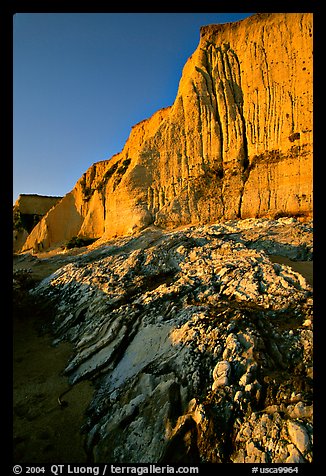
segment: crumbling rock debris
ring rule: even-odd
[[[55,312],[52,328],[55,335],[54,345],[66,339],[74,344],[74,352],[65,369],[71,385],[83,379],[91,380],[95,387],[94,397],[87,411],[84,428],[85,443],[90,460],[95,462],[164,463],[292,463],[312,461],[312,288],[301,275],[288,266],[271,262],[268,252],[268,241],[272,250],[288,252],[294,257],[312,257],[311,224],[283,218],[278,220],[250,219],[165,231],[150,227],[134,236],[117,239],[82,253],[43,281],[30,292],[34,297],[48,303]]]

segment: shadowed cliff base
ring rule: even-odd
[[[90,383],[85,381],[75,386],[65,398],[68,404],[63,410],[58,403],[58,396],[69,387],[68,379],[63,375],[63,371],[72,352],[72,345],[66,342],[56,346],[52,345],[53,337],[49,331],[49,325],[52,313],[48,310],[44,312],[42,306],[27,294],[31,285],[39,280],[40,274],[44,277],[50,274],[48,264],[43,265],[27,274],[20,271],[16,272],[16,283],[21,282],[19,289],[15,286],[14,295],[13,336],[13,441],[14,452],[13,457],[15,462],[33,464],[52,463],[57,464],[69,462],[76,463],[86,462],[86,455],[83,445],[83,436],[80,430],[84,420],[84,413],[92,398],[93,389]]]

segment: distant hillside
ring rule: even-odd
[[[62,197],[47,196],[43,196],[35,194],[20,194],[14,205],[13,210],[14,217],[13,222],[13,247],[14,251],[18,251],[23,245],[28,235],[32,231],[35,226],[48,211],[60,201]]]

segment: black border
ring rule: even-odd
[[[322,397],[323,370],[318,370],[322,363],[322,321],[325,317],[321,303],[323,279],[318,276],[323,276],[322,251],[323,224],[322,213],[325,200],[323,193],[323,166],[324,154],[321,150],[320,136],[323,118],[319,117],[322,110],[321,102],[324,96],[323,81],[323,20],[320,1],[309,2],[297,0],[277,2],[277,1],[236,2],[216,1],[193,1],[156,4],[156,10],[145,3],[135,2],[129,5],[97,0],[90,1],[66,0],[1,0],[0,5],[0,40],[2,72],[0,76],[2,81],[1,94],[1,139],[3,153],[1,163],[3,175],[1,190],[1,223],[3,224],[1,238],[3,261],[2,271],[0,275],[0,289],[3,294],[2,331],[2,342],[1,346],[4,382],[1,386],[1,424],[3,437],[2,454],[0,462],[0,468],[8,465],[8,469],[2,470],[4,474],[12,474],[12,373],[12,332],[10,310],[12,306],[12,214],[13,194],[12,190],[13,176],[12,158],[13,154],[13,111],[12,107],[13,87],[13,16],[17,13],[150,13],[205,13],[260,12],[310,12],[314,14],[314,149],[314,192],[314,262],[314,371],[315,375],[314,420],[314,462],[307,465],[291,465],[299,468],[298,474],[318,474],[323,462],[322,447],[323,432],[322,417],[323,402]],[[237,464],[230,467],[231,472],[237,471],[241,474],[251,474],[252,466],[265,467],[281,466],[274,464],[265,465]],[[198,474],[205,474],[207,470],[215,473],[220,468],[223,475],[225,468],[224,464],[215,465],[210,464],[201,466]],[[44,465],[47,469],[45,474],[51,474],[49,465]]]

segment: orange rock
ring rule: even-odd
[[[175,101],[172,106],[158,111],[151,117],[134,126],[122,151],[108,160],[93,164],[61,202],[45,216],[26,240],[24,249],[33,248],[36,243],[44,248],[57,246],[74,235],[111,238],[115,236],[131,234],[151,224],[171,228],[186,224],[209,223],[223,219],[285,215],[310,215],[312,211],[312,88],[313,81],[312,56],[312,13],[265,13],[255,15],[239,22],[202,27],[199,45],[184,67]]]

